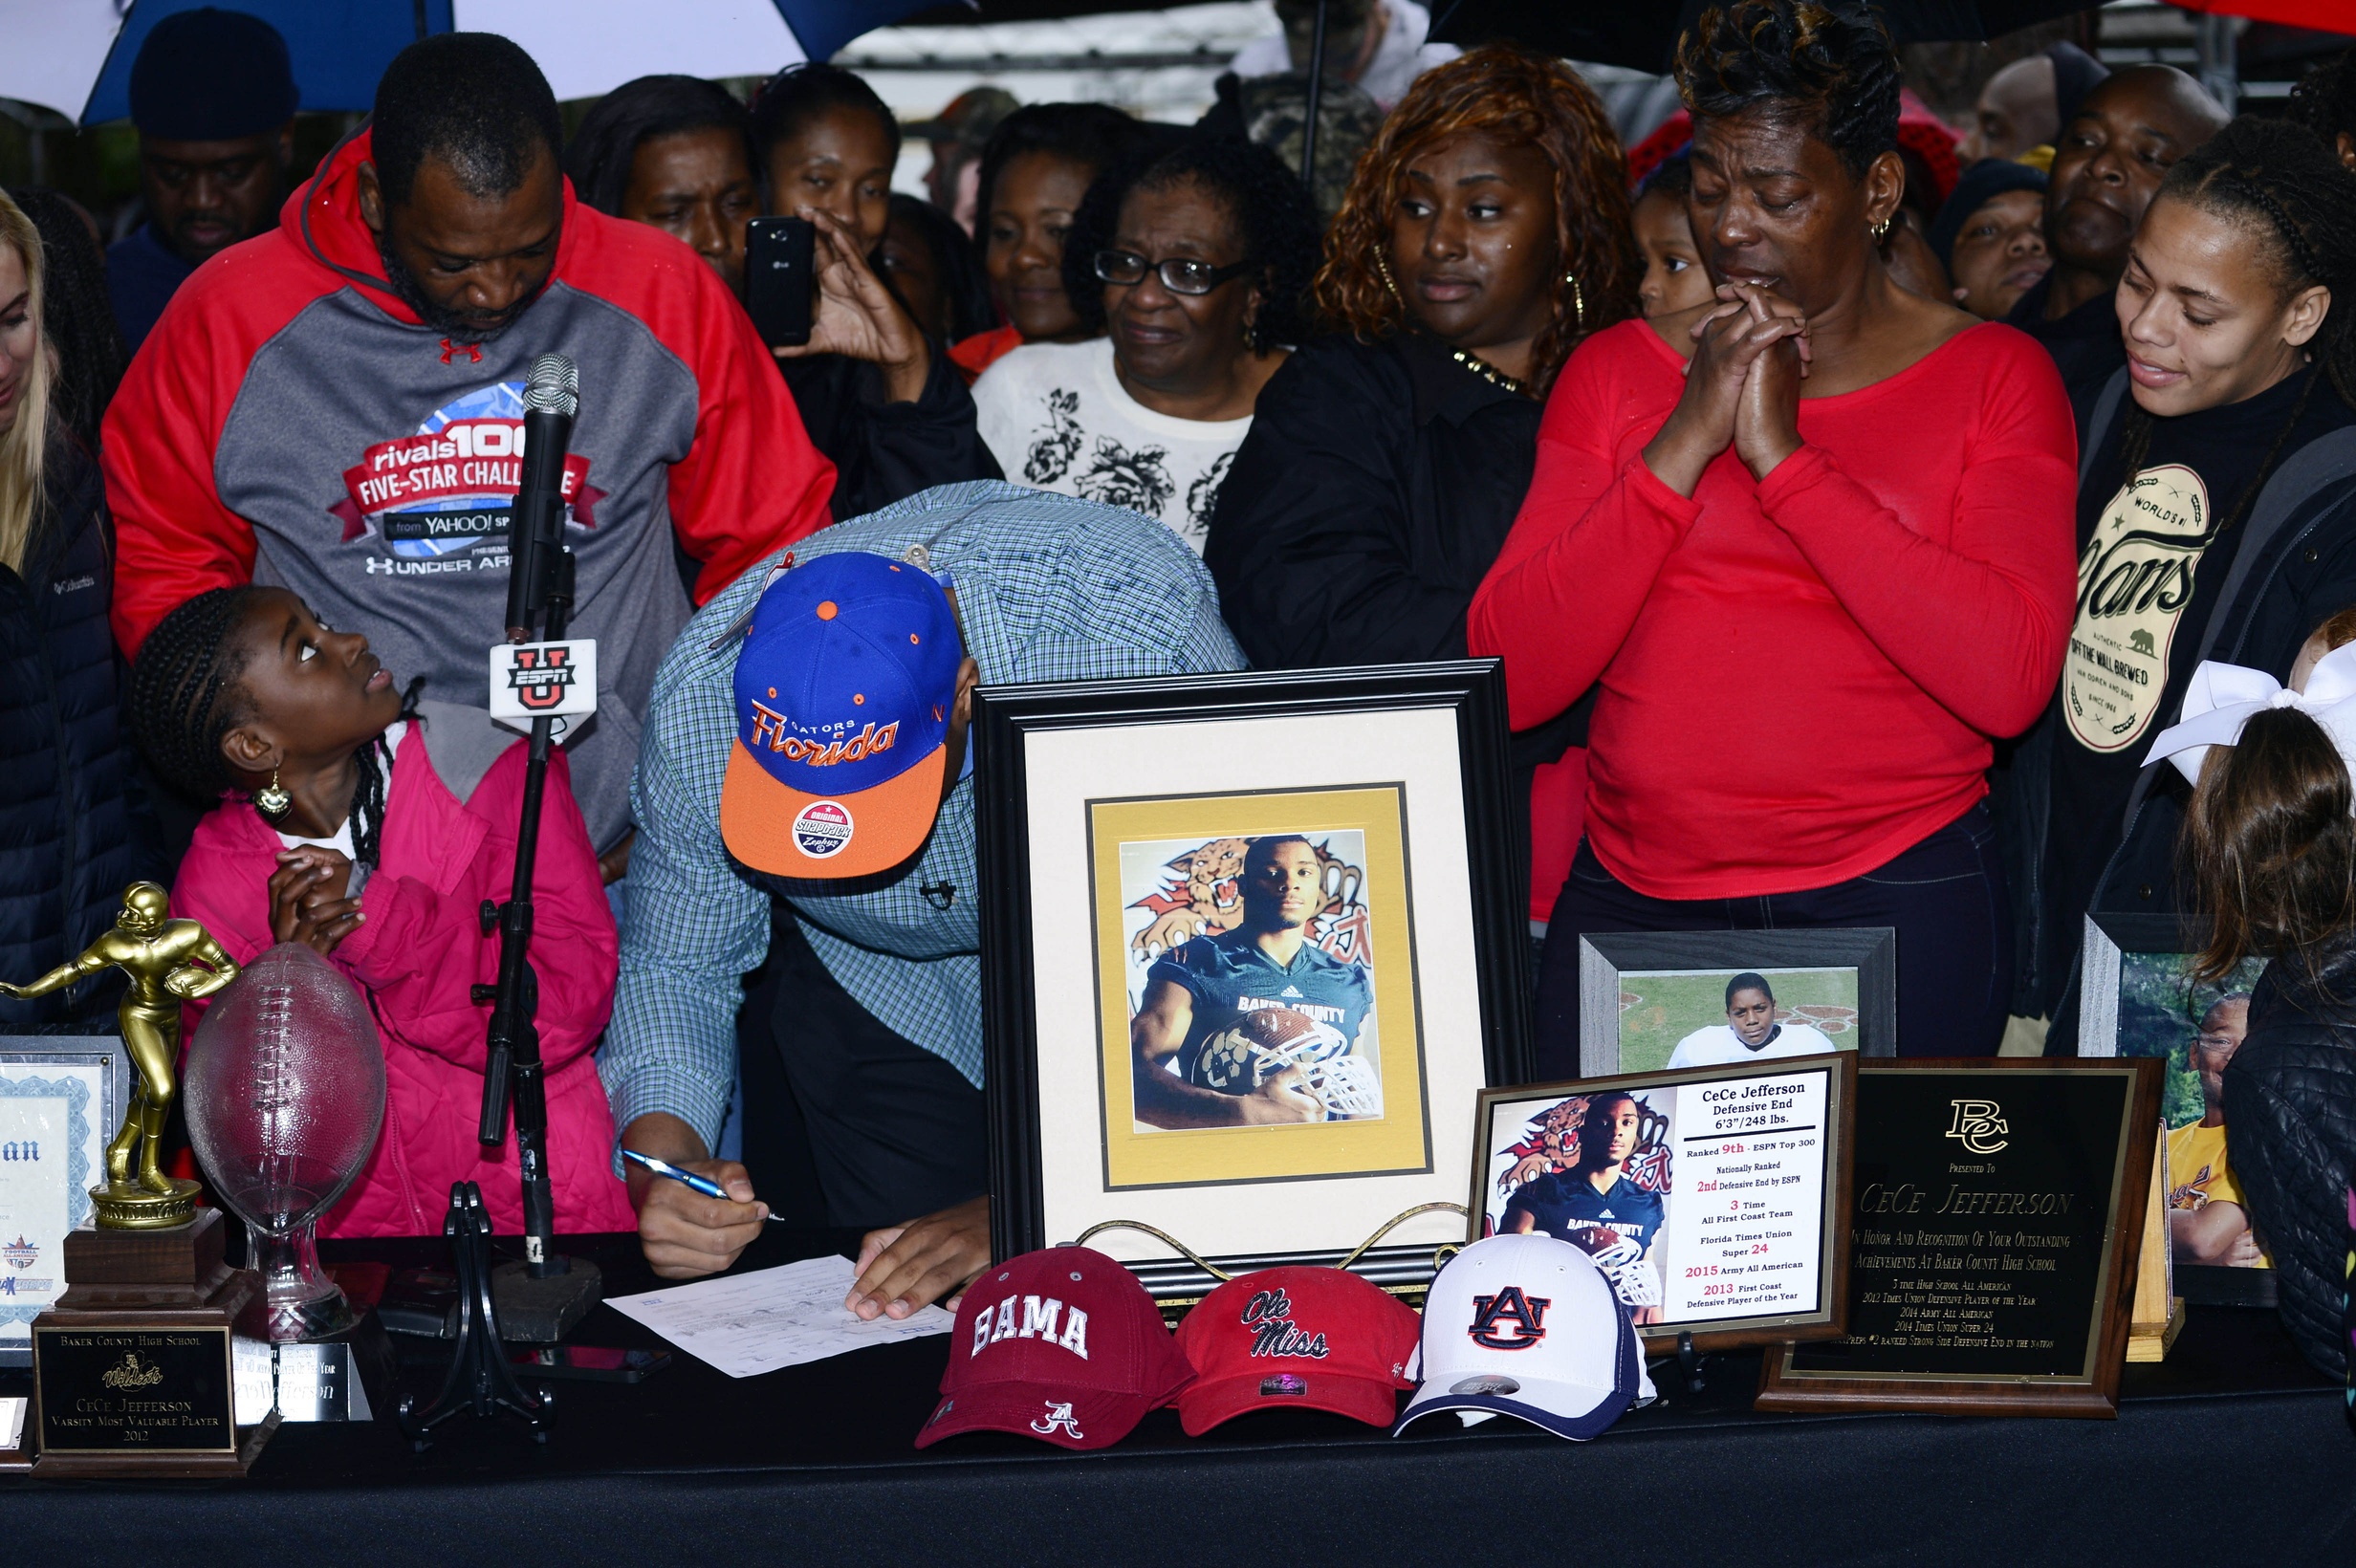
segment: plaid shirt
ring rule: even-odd
[[[712,645],[754,605],[777,555],[749,570],[690,621],[658,671],[631,793],[638,834],[632,854],[616,1001],[600,1066],[619,1130],[649,1111],[679,1116],[714,1147],[734,1075],[740,979],[767,955],[773,898],[790,904],[814,950],[844,990],[888,1029],[946,1060],[978,1087],[983,1075],[973,787],[970,776],[950,792],[924,853],[888,884],[832,894],[753,872],[728,855],[718,822],[723,777],[737,728],[732,696],[735,642]],[[1219,671],[1244,667],[1203,564],[1168,529],[1130,512],[991,481],[938,488],[797,542],[797,560],[846,550],[920,560],[955,588],[964,644],[988,686]]]

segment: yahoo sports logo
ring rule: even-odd
[[[793,824],[794,840],[801,853],[813,859],[823,860],[838,854],[850,844],[855,830],[851,814],[840,802],[820,799],[806,806],[796,815]]]

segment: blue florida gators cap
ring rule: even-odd
[[[931,831],[942,795],[949,722],[964,651],[952,613],[941,584],[920,566],[863,552],[824,555],[785,571],[762,591],[740,647],[732,680],[737,733],[725,777],[720,813],[724,842],[731,855],[754,870],[797,879],[851,879],[888,870],[918,853]]]

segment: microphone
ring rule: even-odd
[[[578,368],[568,356],[543,355],[533,362],[524,395],[523,447],[520,483],[512,509],[509,538],[511,569],[506,619],[509,640],[519,642],[531,640],[533,622],[546,605],[548,591],[562,539],[564,466],[578,406]]]

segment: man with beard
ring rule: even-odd
[[[2054,359],[2070,396],[2082,438],[2096,397],[2127,361],[2113,295],[2126,268],[2128,246],[2170,166],[2222,128],[2230,117],[2195,79],[2171,66],[2152,64],[2128,67],[2107,77],[2087,94],[2059,137],[2045,200],[2046,241],[2054,261],[2050,272],[2019,297],[2006,319],[2042,343]]]
[[[248,13],[206,8],[168,14],[150,31],[134,62],[128,87],[131,117],[139,135],[140,177],[148,222],[108,249],[106,273],[113,310],[127,351],[135,354],[180,286],[201,263],[274,225],[292,153],[292,120],[299,101],[285,41],[271,24]]]
[[[419,41],[395,59],[379,85],[371,127],[343,143],[286,204],[280,227],[203,268],[172,301],[112,406],[104,432],[106,484],[120,540],[114,626],[127,653],[178,603],[211,587],[255,580],[293,588],[329,623],[365,633],[387,665],[426,676],[425,696],[480,707],[486,700],[485,648],[504,637],[509,509],[519,480],[523,390],[536,356],[563,353],[579,366],[580,403],[566,463],[567,539],[578,560],[573,636],[598,639],[600,688],[596,717],[567,741],[575,791],[612,881],[626,865],[629,777],[656,666],[692,610],[674,563],[673,537],[701,566],[693,598],[707,600],[753,560],[824,525],[833,480],[744,313],[710,268],[669,234],[580,207],[559,173],[560,122],[550,88],[527,54],[496,35],[454,33]]]

